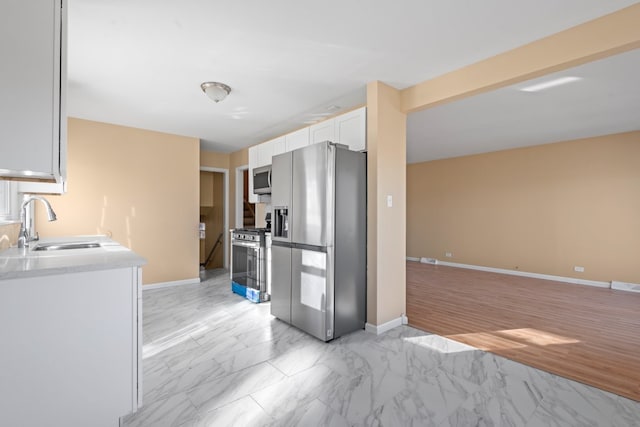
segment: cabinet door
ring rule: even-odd
[[[256,146],[257,159],[256,166],[259,167],[263,166],[268,165],[271,158],[271,146],[269,142],[267,142],[260,144]]]
[[[285,137],[286,141],[286,151],[292,151],[296,149],[304,147],[309,145],[309,127],[304,128],[286,135]]]
[[[3,369],[0,394],[3,398],[0,418],[2,426],[67,426],[118,425],[118,417],[135,410],[136,392],[134,385],[138,372],[138,344],[143,338],[137,334],[137,303],[132,281],[132,267],[118,269],[3,280],[0,292],[0,322],[11,327],[0,328],[0,340],[3,346],[0,352],[0,363],[9,369]]]
[[[134,344],[137,344],[136,353],[134,357],[136,368],[133,373],[135,377],[134,379],[137,390],[137,394],[132,406],[134,411],[142,407],[143,403],[143,366],[142,362],[143,342],[143,329],[142,284],[142,267],[134,267],[132,270],[133,277],[132,278],[133,282],[132,283],[137,295],[134,319],[136,319],[135,332],[136,339]]]
[[[335,142],[335,119],[330,119],[310,126],[310,143],[312,144],[320,142],[327,141]]]
[[[281,137],[274,140],[273,139],[272,156],[274,156],[286,152],[286,139],[285,137]],[[272,162],[271,160],[269,164],[273,163]]]
[[[248,153],[249,166],[248,175],[248,198],[250,203],[258,203],[258,196],[253,193],[253,169],[258,167],[258,155],[257,146],[248,148]]]
[[[258,158],[258,166],[264,166],[272,164],[272,156],[283,153],[285,150],[285,137],[281,137],[262,143],[257,146]]]
[[[63,45],[64,40],[63,13],[60,0],[40,1],[6,0],[3,4],[3,11],[0,15],[0,54],[3,58],[2,73],[2,96],[0,100],[0,176],[35,177],[58,180],[64,173],[62,169],[66,152],[62,134],[67,118],[61,119],[65,83]]]
[[[335,130],[336,142],[343,144],[348,146],[350,150],[357,151],[361,151],[366,150],[366,107],[361,108],[336,117],[335,118]]]

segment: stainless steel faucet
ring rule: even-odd
[[[41,201],[46,206],[48,221],[55,221],[57,217],[49,202],[46,198],[39,196],[28,196],[23,202],[21,206],[21,217],[20,215],[21,225],[18,241],[18,248],[25,248],[29,242],[39,240],[38,232],[34,232],[34,236],[31,236],[28,231],[30,227],[27,227],[26,221],[27,215],[27,208],[30,202],[37,200]]]

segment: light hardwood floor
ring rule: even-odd
[[[640,294],[636,293],[458,268],[407,262],[407,314],[411,326],[441,335],[546,371],[640,401]]]

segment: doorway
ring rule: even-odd
[[[244,170],[243,173],[243,227],[255,227],[255,204],[249,202],[248,170]]]
[[[225,268],[227,264],[226,233],[227,224],[226,213],[227,198],[226,193],[227,178],[226,170],[220,171],[210,168],[201,168],[200,173],[200,241],[199,258],[200,266],[206,270]]]
[[[256,220],[255,203],[251,203],[249,200],[249,171],[247,166],[242,166],[237,168],[236,169],[236,191],[235,228],[255,227]]]

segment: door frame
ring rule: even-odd
[[[224,268],[229,269],[229,255],[228,250],[229,244],[228,240],[229,236],[228,212],[229,208],[229,190],[228,192],[229,181],[228,177],[229,171],[228,169],[212,167],[201,166],[199,170],[206,172],[214,172],[223,174],[223,198],[224,202],[223,225],[223,238],[224,260],[223,262]]]

